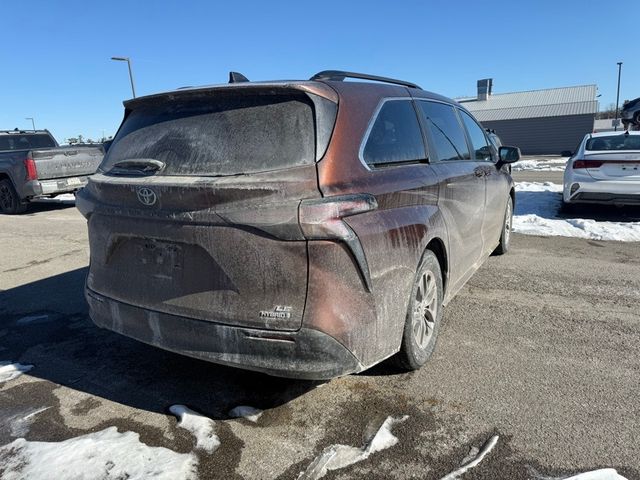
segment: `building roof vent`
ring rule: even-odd
[[[483,79],[477,81],[477,97],[478,101],[486,101],[492,93],[492,87],[493,79]]]

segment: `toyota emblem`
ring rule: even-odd
[[[157,200],[157,196],[155,192],[149,188],[145,187],[137,188],[137,198],[142,204],[147,206],[151,206],[155,204]]]

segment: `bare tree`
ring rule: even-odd
[[[596,113],[596,119],[607,119],[611,118],[611,119],[615,118],[616,110],[616,108],[615,103],[611,103],[604,109],[603,109]]]

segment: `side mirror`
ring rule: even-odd
[[[515,147],[507,146],[500,146],[499,149],[499,166],[506,164],[510,164],[519,161],[521,157],[521,153],[519,148]]]
[[[563,157],[571,157],[573,154],[573,152],[568,150],[564,150],[566,151],[563,151],[559,154]]]

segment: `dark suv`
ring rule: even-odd
[[[476,120],[456,102],[403,81],[346,72],[325,71],[306,81],[249,82],[233,73],[229,84],[178,90],[126,101],[124,120],[99,169],[79,195],[76,204],[88,221],[91,260],[86,289],[92,320],[100,326],[168,350],[214,362],[288,377],[322,379],[361,371],[391,356],[405,369],[418,369],[433,352],[444,306],[492,252],[503,253],[508,249],[515,188],[505,165],[520,158],[517,148],[503,147],[497,152]],[[372,81],[348,82],[345,77]]]

